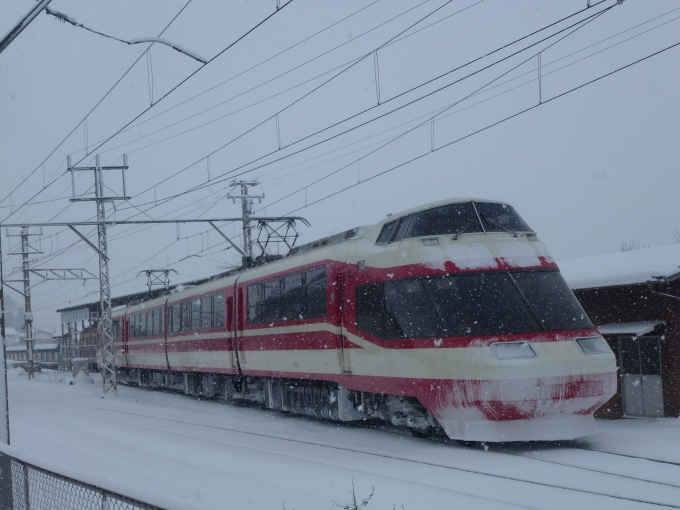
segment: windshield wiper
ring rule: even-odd
[[[463,233],[474,224],[476,220],[473,220],[471,221],[461,229],[454,233],[452,240],[457,240],[458,235],[462,234]]]
[[[517,237],[518,234],[514,231],[503,225],[499,222],[492,218],[489,218],[485,216],[484,221],[501,229],[513,235],[513,237]]]

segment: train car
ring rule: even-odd
[[[535,233],[509,204],[487,200],[462,199],[434,203],[391,216],[373,226],[358,228],[293,249],[285,258],[228,274],[209,282],[114,313],[117,365],[121,381],[148,387],[172,388],[191,395],[256,401],[265,408],[342,421],[387,420],[422,437],[440,429],[453,439],[476,441],[569,440],[595,433],[593,413],[616,392],[616,359],[563,280],[555,263]]]

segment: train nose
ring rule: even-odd
[[[585,349],[571,339],[566,341],[538,343],[523,341],[491,344],[490,349],[477,358],[478,378],[450,380],[440,386],[433,402],[426,406],[451,438],[457,439],[482,440],[512,441],[517,440],[547,440],[583,437],[595,432],[592,414],[616,393],[615,359],[609,348],[605,351],[597,340],[584,341]]]

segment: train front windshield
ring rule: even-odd
[[[364,285],[357,288],[357,325],[360,330],[385,339],[467,336],[481,336],[563,330],[588,329],[594,327],[558,271],[498,271],[483,273],[424,277]]]

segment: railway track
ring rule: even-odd
[[[397,461],[493,478],[494,479],[527,484],[575,493],[579,493],[665,508],[680,508],[680,503],[657,501],[650,499],[626,496],[612,492],[594,490],[560,483],[553,483],[516,475],[496,473],[485,470],[450,465],[407,456],[337,445],[319,441],[315,441],[224,426],[206,424],[188,420],[155,416],[143,413],[110,409],[98,406],[82,406],[110,413],[134,416],[157,421],[187,425],[245,435],[293,443],[373,457],[385,458]],[[537,458],[490,447],[490,453],[520,457],[526,460],[558,465],[569,470],[598,473],[603,476],[632,481],[651,487],[665,486],[674,489],[680,489],[678,485],[591,468],[576,466],[572,464]],[[271,453],[266,449],[247,446],[221,439],[217,441],[199,437],[195,439],[217,442],[240,448],[252,449],[257,451]],[[440,487],[433,487],[454,493],[501,502],[500,500]],[[451,440],[435,439],[433,443],[450,444],[461,449],[462,447]],[[623,456],[651,462],[666,462],[653,459],[623,455]],[[609,453],[585,448],[574,448],[581,450],[610,455]],[[193,436],[170,430],[165,432],[189,437]],[[463,446],[464,450],[483,449]],[[397,431],[387,432],[405,435]],[[678,492],[678,501],[680,502],[680,492]],[[144,428],[154,429],[150,425]],[[319,424],[327,424],[321,420]],[[429,485],[410,481],[422,485]],[[650,490],[645,493],[654,493]],[[310,420],[303,417],[299,419]],[[391,477],[380,474],[379,476]],[[377,475],[369,472],[367,474]],[[516,505],[523,507],[527,505]]]

